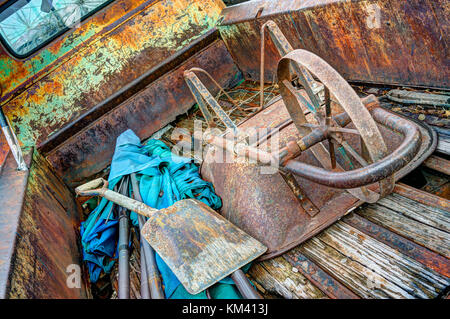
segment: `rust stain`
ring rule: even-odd
[[[251,3],[243,4],[239,6],[226,8],[223,13],[224,19],[219,28],[221,34],[236,62],[248,80],[259,80],[259,61],[247,52],[258,52],[260,39],[258,29],[269,19],[277,23],[293,47],[309,50],[326,60],[348,80],[398,85],[411,85],[449,89],[449,72],[446,54],[448,50],[448,34],[444,27],[448,25],[449,7],[442,3],[416,0],[408,1],[341,1],[295,2],[284,0],[261,0],[258,5],[265,8],[256,20]],[[272,81],[279,56],[272,53],[272,46],[269,42],[266,49],[267,54],[265,80]]]
[[[67,270],[69,265],[81,265],[78,243],[77,239],[80,213],[77,209],[72,193],[52,171],[47,161],[36,152],[34,152],[30,170],[23,200],[23,204],[17,228],[12,230],[16,237],[12,259],[2,260],[10,265],[9,285],[5,298],[86,298],[86,291],[82,281],[81,288],[70,288],[66,283],[68,274]],[[16,225],[15,216],[6,214],[4,218],[5,224],[9,227]],[[16,197],[12,200],[20,202],[21,198]]]
[[[47,158],[54,167],[57,173],[70,185],[76,185],[91,176],[102,170],[109,165],[117,136],[128,128],[132,128],[141,139],[147,138],[156,131],[174,120],[176,116],[185,112],[195,103],[189,89],[184,82],[183,75],[184,71],[194,66],[201,67],[208,71],[215,78],[219,80],[221,86],[230,87],[238,82],[240,78],[235,76],[240,73],[222,42],[217,40],[207,47],[190,58],[184,63],[155,81],[126,101],[85,128],[79,131],[77,135],[69,138],[63,143],[48,153]]]
[[[70,59],[59,65],[32,85],[22,94],[16,97],[4,106],[5,115],[10,119],[19,139],[24,145],[31,146],[40,143],[62,127],[111,95],[122,87],[199,37],[213,27],[219,16],[222,6],[219,1],[210,0],[199,3],[193,0],[153,1],[117,25],[112,25],[106,34],[73,53]]]
[[[149,0],[119,0],[109,5],[92,16],[82,23],[78,29],[70,30],[43,49],[29,57],[23,60],[19,60],[11,58],[4,49],[0,46],[0,66],[4,66],[3,82],[5,87],[5,93],[10,93],[24,85],[29,86],[35,77],[41,77],[61,62],[61,58],[67,59],[73,53],[79,50],[80,46],[101,37],[103,33],[107,32],[110,25],[122,19],[125,14],[134,12],[132,11],[146,3],[150,4],[155,1]]]
[[[1,173],[3,165],[4,165],[6,158],[9,152],[9,147],[8,145],[5,137],[4,134],[0,133],[0,173]]]

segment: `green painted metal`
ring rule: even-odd
[[[215,26],[223,6],[222,0],[197,1],[193,0],[176,0],[148,1],[136,8],[129,3],[126,11],[122,9],[117,12],[112,12],[117,4],[127,2],[122,0],[102,10],[71,33],[53,43],[28,60],[18,61],[8,56],[3,51],[0,55],[0,67],[4,75],[2,84],[5,88],[6,98],[11,98],[3,107],[5,112],[23,145],[30,146],[38,144],[121,88],[196,39]]]

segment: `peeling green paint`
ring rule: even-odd
[[[141,13],[136,15],[133,19],[124,23],[99,40],[94,42],[32,86],[25,92],[13,100],[4,107],[6,113],[15,128],[22,145],[31,146],[41,142],[63,126],[95,105],[94,99],[89,100],[86,97],[102,94],[101,90],[107,86],[112,85],[118,89],[127,83],[119,81],[121,77],[131,79],[136,77],[152,67],[201,36],[215,26],[222,8],[219,1],[172,0],[174,1],[159,1]],[[143,55],[151,55],[154,51],[158,60],[151,61],[152,65],[144,65],[142,70],[128,70],[134,59],[138,59]],[[44,55],[42,60],[51,59],[51,55]]]

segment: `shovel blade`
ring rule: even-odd
[[[267,250],[265,246],[235,226],[202,202],[192,199],[186,199],[177,202],[168,208],[159,211],[151,216],[142,229],[142,235],[161,257],[190,294],[197,294],[263,254]]]

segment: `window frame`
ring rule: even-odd
[[[9,54],[13,57],[21,60],[25,59],[31,56],[43,48],[68,31],[75,28],[65,27],[43,42],[38,46],[37,46],[25,54],[20,54],[16,52],[9,44],[7,40],[0,34],[0,42],[3,47],[7,52]],[[90,17],[106,7],[116,0],[106,0],[103,4],[99,6],[94,10],[93,10],[86,15],[80,20],[80,24]],[[21,0],[10,0],[0,6],[0,13],[1,13],[8,9],[12,5]]]

